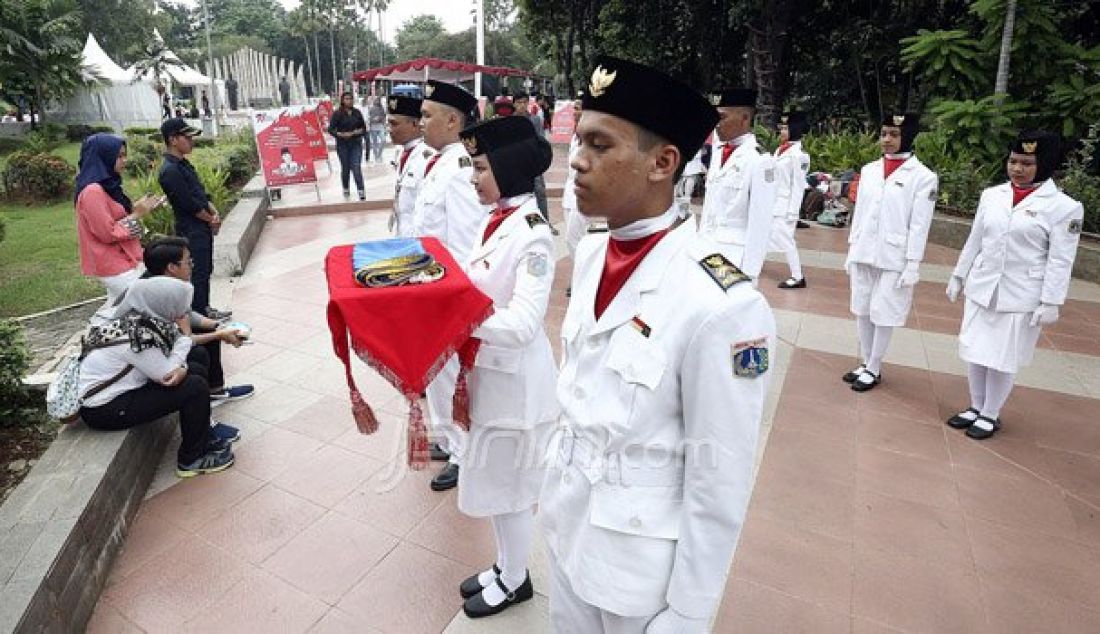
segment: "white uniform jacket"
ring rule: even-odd
[[[549,466],[540,502],[541,521],[553,556],[578,596],[587,603],[622,616],[649,616],[668,606],[690,618],[709,619],[717,610],[752,488],[753,465],[769,373],[757,371],[774,348],[775,323],[767,302],[746,280],[723,290],[699,262],[720,250],[716,244],[698,237],[690,220],[671,231],[648,254],[597,321],[593,309],[609,236],[593,235],[579,245],[572,283],[572,298],[562,326],[563,356],[557,391],[564,415],[548,456]],[[761,364],[749,367],[749,376],[736,376],[734,367],[750,347]]]
[[[807,179],[810,163],[810,156],[802,150],[801,141],[795,141],[782,153],[774,156],[776,173],[776,193],[772,216],[789,221],[797,221],[801,210],[804,193],[808,188]]]
[[[435,237],[441,240],[458,262],[466,262],[480,236],[476,234],[488,210],[480,204],[475,190],[470,181],[472,170],[471,159],[460,142],[455,142],[444,147],[440,152],[440,158],[421,181],[414,208],[414,236],[421,237],[426,236]]]
[[[397,237],[416,237],[413,219],[416,199],[427,162],[435,153],[421,138],[410,142],[412,149],[402,169],[400,161],[405,148],[398,153],[396,168],[398,170],[395,193],[395,208],[396,220],[395,233]]]
[[[722,253],[744,272],[753,277],[759,276],[766,255],[776,192],[775,162],[770,154],[762,153],[753,134],[744,136],[725,164],[721,162],[723,144],[715,144],[707,174],[706,191],[700,227],[701,231],[720,246]]]
[[[900,272],[905,268],[907,260],[922,261],[937,197],[938,176],[921,163],[916,156],[912,156],[884,180],[884,160],[881,158],[862,167],[857,199],[848,240],[849,248],[845,266],[855,263],[871,265],[880,269]]]
[[[541,216],[533,195],[526,195],[520,207],[510,214],[483,245],[479,243],[488,222],[488,215],[478,230],[479,240],[466,267],[466,272],[473,283],[494,301],[494,313],[472,334],[481,340],[473,371],[470,375],[471,419],[475,425],[527,428],[556,419],[559,411],[556,398],[548,387],[556,378],[556,365],[551,347],[543,326],[554,276],[554,247],[550,229]],[[514,198],[501,204],[510,205],[519,201]]]
[[[988,188],[982,193],[971,231],[952,275],[965,279],[964,289],[967,298],[986,308],[1004,312],[1027,312],[1035,310],[1040,304],[1061,305],[1065,300],[1078,244],[1083,216],[1083,205],[1061,192],[1050,178],[1016,206],[1012,207],[1013,193],[1009,183]]]
[[[563,187],[561,201],[563,209],[576,212],[578,209],[576,196],[574,186],[577,172],[570,166],[568,169],[567,176]],[[567,165],[570,165],[580,150],[580,140],[575,134],[571,139],[568,154]]]

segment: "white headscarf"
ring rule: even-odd
[[[137,311],[147,316],[159,318],[171,322],[189,314],[194,289],[191,284],[171,277],[157,276],[149,278],[136,280],[131,284],[115,311],[114,318],[118,319],[133,311]]]

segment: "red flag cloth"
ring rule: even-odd
[[[475,287],[445,247],[436,238],[420,238],[421,244],[445,269],[445,276],[436,282],[391,287],[365,288],[355,280],[352,262],[353,245],[336,246],[328,252],[325,263],[329,294],[327,317],[336,356],[344,363],[354,413],[360,432],[371,433],[377,429],[377,421],[355,384],[350,363],[351,350],[388,380],[410,402],[410,466],[417,468],[427,464],[427,441],[418,399],[452,354],[462,351],[471,362],[476,353],[476,340],[470,335],[492,312],[492,300]]]
[[[424,176],[427,176],[435,165],[439,160],[442,154],[437,154],[430,158],[427,164],[425,169]]]
[[[908,158],[894,158],[884,157],[884,178],[889,178],[891,174],[905,162]]]
[[[1030,193],[1036,192],[1037,187],[1023,188],[1018,187],[1014,184],[1010,184],[1013,192],[1013,208],[1022,202]]]
[[[594,313],[597,321],[644,258],[672,228],[668,228],[636,240],[621,240],[609,239],[603,270],[597,291]]]

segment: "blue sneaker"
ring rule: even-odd
[[[210,393],[211,406],[216,407],[227,402],[241,400],[254,396],[255,390],[252,385],[237,385],[226,387]]]
[[[233,426],[217,421],[212,421],[211,432],[212,436],[219,441],[223,441],[227,444],[236,442],[241,438],[239,429]]]
[[[216,451],[210,450],[201,457],[190,463],[185,464],[181,463],[177,463],[177,470],[176,475],[180,478],[188,478],[200,475],[214,473],[222,471],[228,468],[234,463],[235,457],[231,451]]]

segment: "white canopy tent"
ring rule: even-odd
[[[151,81],[142,80],[134,82],[133,77],[112,60],[102,49],[92,34],[88,34],[82,57],[85,79],[89,82],[61,104],[56,111],[49,111],[49,116],[53,121],[90,124],[100,122],[110,123],[120,130],[130,126],[157,126],[161,119],[161,110],[158,98]]]
[[[179,65],[170,65],[165,70],[172,94],[179,96],[180,88],[187,87],[192,88],[196,107],[201,105],[201,96],[203,92],[209,93],[212,78],[185,64],[171,51],[166,51],[165,56],[176,61]],[[216,91],[218,91],[219,103],[223,107],[227,107],[225,84],[224,80],[215,80]],[[143,77],[144,80],[153,81],[152,71],[147,71]],[[209,95],[211,109],[215,106],[213,95]],[[160,38],[160,33],[154,30],[155,37]],[[133,73],[133,67],[124,72]]]

